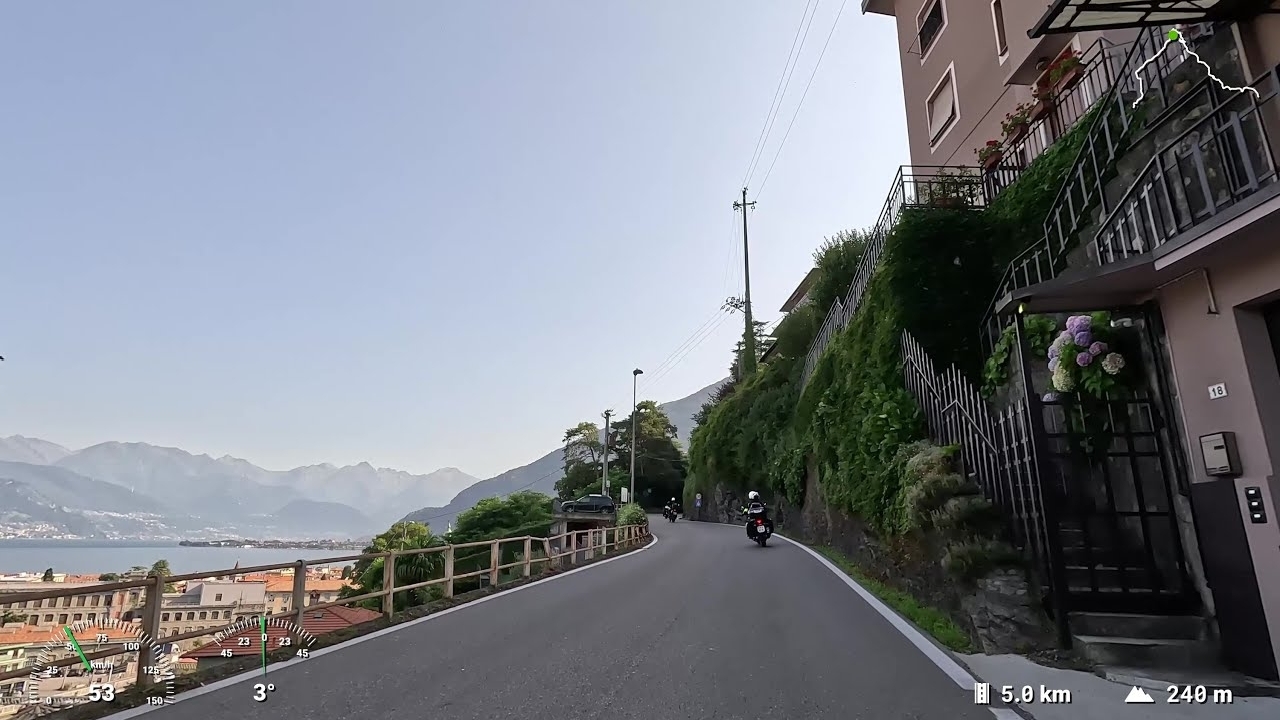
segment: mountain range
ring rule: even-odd
[[[169,538],[254,537],[319,539],[361,537],[376,533],[404,516],[405,508],[420,507],[408,519],[427,519],[440,530],[481,499],[527,488],[553,494],[561,463],[559,448],[527,465],[482,481],[450,466],[422,476],[363,463],[345,467],[321,464],[274,472],[232,456],[195,455],[184,450],[141,443],[106,442],[75,451],[42,439],[13,436],[0,439],[0,536],[130,538]],[[689,396],[663,405],[686,448],[693,424],[692,418],[719,382]]]

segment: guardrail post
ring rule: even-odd
[[[499,583],[499,574],[501,541],[502,540],[496,539],[492,541],[491,549],[490,580],[490,586],[495,589]]]
[[[531,563],[532,541],[530,537],[524,537],[523,558],[523,577],[530,577],[531,573]]]
[[[544,553],[546,560],[546,565],[542,571],[545,572],[553,567],[554,564],[558,564],[558,561],[552,559],[552,550],[550,538],[545,538],[542,540],[543,544]]]
[[[382,612],[387,619],[391,619],[394,614],[394,587],[396,551],[390,551],[384,556],[383,575],[383,590],[386,594],[382,596]]]
[[[577,557],[578,551],[577,547],[578,533],[574,532],[569,535],[568,540],[569,538],[570,564],[572,565],[577,563]]]
[[[298,628],[302,628],[306,599],[306,578],[307,566],[305,561],[300,559],[295,562],[291,601],[292,607],[293,621]]]
[[[451,599],[454,595],[454,567],[455,553],[453,545],[448,545],[444,553],[445,557],[444,562],[444,573],[445,583],[444,596]]]
[[[140,652],[136,674],[136,686],[141,687],[149,686],[154,680],[153,672],[155,665],[159,664],[160,658],[155,656],[160,647],[160,612],[165,584],[165,578],[159,574],[149,577],[145,592],[142,619],[144,633],[153,641],[148,652]]]

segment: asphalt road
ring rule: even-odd
[[[778,539],[760,549],[735,527],[685,522],[654,524],[660,542],[644,552],[516,592],[270,672],[266,678],[278,688],[265,703],[253,702],[251,679],[147,713],[148,720],[306,720],[414,718],[556,720],[686,718],[694,719],[989,720],[992,716],[834,574],[800,548]]]

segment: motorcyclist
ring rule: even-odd
[[[674,496],[668,504],[668,506],[672,512],[678,515],[682,513],[682,509],[680,504]]]
[[[764,504],[759,493],[753,490],[748,493],[748,506],[741,509],[741,513],[745,516],[754,517],[762,517],[768,526],[772,527],[772,523],[769,518],[767,506]]]

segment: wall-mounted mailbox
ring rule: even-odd
[[[1205,471],[1209,476],[1220,477],[1238,477],[1241,473],[1240,462],[1234,432],[1220,432],[1199,437],[1201,447]]]
[[[1261,487],[1250,486],[1245,488],[1246,503],[1251,523],[1258,524],[1262,524],[1267,522],[1267,517],[1263,499]]]

